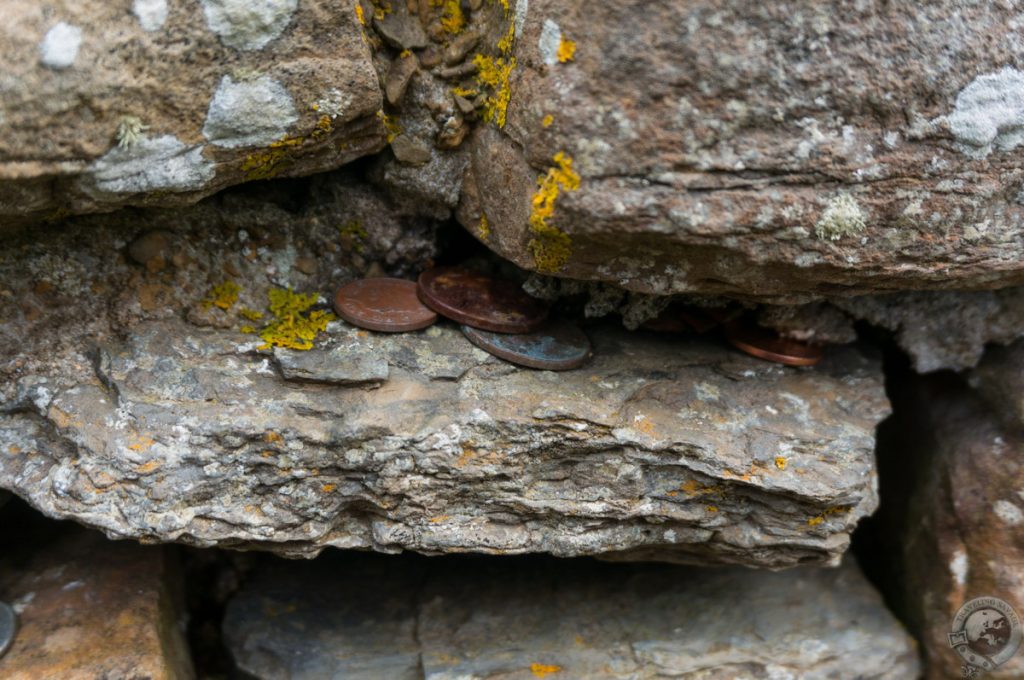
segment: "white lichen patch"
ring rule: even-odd
[[[326,115],[335,120],[340,117],[344,120],[347,119],[345,115],[350,108],[353,102],[353,95],[342,91],[336,88],[331,88],[320,98],[312,105],[313,110],[322,115]]]
[[[48,31],[39,46],[41,64],[47,67],[58,70],[67,68],[73,65],[77,57],[82,38],[81,28],[60,21]]]
[[[174,136],[166,135],[155,138],[141,138],[132,147],[117,147],[95,161],[82,178],[86,189],[91,189],[90,193],[111,194],[128,194],[161,190],[179,192],[200,189],[214,177],[213,163],[202,156],[202,146],[188,147]]]
[[[1024,513],[1016,504],[1003,500],[998,500],[993,505],[993,510],[997,516],[1005,523],[1011,526],[1017,526],[1024,523]]]
[[[850,194],[842,193],[831,199],[815,225],[815,233],[819,239],[835,241],[845,237],[858,235],[866,229],[866,215],[857,202]]]
[[[563,33],[557,23],[549,19],[545,19],[538,42],[538,49],[544,63],[550,66],[558,63],[558,55]]]
[[[958,547],[955,552],[949,566],[951,574],[955,583],[962,588],[966,583],[969,565],[967,553],[962,547]]]
[[[997,73],[985,74],[977,77],[957,95],[954,111],[944,119],[956,140],[958,149],[972,158],[984,158],[994,150],[1007,151],[1024,143],[1024,73],[1012,67],[1006,67]]]
[[[298,118],[292,98],[286,89],[277,81],[267,76],[237,82],[230,77],[224,75],[210,103],[203,129],[204,136],[213,144],[227,148],[266,145],[284,136],[290,127]]]
[[[517,0],[515,4],[514,15],[513,19],[515,35],[518,36],[522,35],[529,9],[529,0]]]
[[[221,40],[225,45],[243,50],[255,50],[260,49],[282,34],[290,22],[297,8],[298,0],[202,0],[203,10],[208,26]]]
[[[143,30],[147,32],[152,32],[161,29],[166,21],[168,14],[168,7],[167,0],[134,0],[132,8],[132,12],[136,17]]]

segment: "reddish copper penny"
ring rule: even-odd
[[[792,366],[810,366],[818,363],[822,358],[823,354],[821,346],[778,336],[775,332],[748,321],[738,320],[727,323],[724,328],[726,339],[739,349],[755,357]]]
[[[531,333],[517,334],[496,333],[466,326],[462,327],[463,332],[469,340],[482,349],[500,358],[516,364],[532,368],[557,371],[573,369],[582,365],[591,355],[591,345],[585,333],[575,325],[561,320],[547,322],[539,329]]]
[[[399,279],[382,277],[357,280],[344,285],[334,295],[334,308],[338,315],[346,321],[358,327],[376,331],[391,332],[413,331],[427,327],[436,322],[438,316],[418,299],[416,282]]]
[[[514,282],[494,279],[488,276],[462,268],[433,268],[422,273],[418,280],[418,293],[421,301],[436,312],[457,322],[476,328],[501,333],[528,333],[539,327],[546,318],[547,308],[543,303],[529,296]]]

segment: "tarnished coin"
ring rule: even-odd
[[[823,355],[821,346],[778,336],[775,332],[745,320],[738,320],[727,323],[724,328],[726,339],[735,346],[750,355],[767,360],[792,366],[810,366],[818,363]]]
[[[443,316],[474,328],[501,333],[528,333],[538,328],[546,318],[547,308],[543,303],[529,296],[513,282],[494,279],[488,276],[462,268],[433,268],[422,273],[418,280],[418,294],[423,303]]]
[[[576,368],[585,363],[591,353],[590,343],[584,332],[575,325],[565,321],[558,320],[548,322],[534,332],[521,334],[511,334],[490,332],[466,326],[462,327],[463,332],[472,343],[495,356],[516,364],[532,368],[557,371]]]
[[[11,607],[0,601],[0,658],[8,651],[12,644],[17,630],[17,618],[15,613]]]
[[[437,315],[421,302],[417,294],[417,284],[411,281],[383,277],[363,279],[351,282],[339,288],[334,297],[334,308],[338,315],[346,321],[358,327],[376,331],[391,332],[413,331],[429,326],[437,321]]]

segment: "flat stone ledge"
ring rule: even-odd
[[[333,322],[329,339],[309,354],[343,361],[339,346],[356,367],[369,356],[387,359],[387,380],[350,386],[283,378],[274,360],[248,336],[229,331],[199,330],[180,321],[140,323],[124,344],[96,349],[95,380],[51,391],[45,378],[24,380],[14,401],[0,411],[0,486],[11,489],[50,516],[72,518],[120,538],[270,550],[290,556],[313,556],[326,546],[384,551],[516,553],[537,552],[782,568],[805,562],[837,563],[855,524],[877,506],[873,428],[888,412],[879,362],[851,348],[837,348],[815,369],[794,369],[752,359],[718,342],[669,339],[602,326],[590,330],[596,353],[588,367],[560,374],[516,368],[476,350],[454,327],[443,324],[418,334],[374,334]]]

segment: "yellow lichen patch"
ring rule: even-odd
[[[563,670],[562,666],[536,663],[532,663],[530,666],[530,671],[536,678],[543,678],[551,674],[559,673]]]
[[[205,309],[215,306],[225,311],[229,309],[237,302],[241,289],[237,284],[230,280],[228,280],[218,285],[213,287],[202,301],[202,307]]]
[[[554,120],[554,116],[551,114],[547,114],[542,120],[542,127],[547,128],[553,124]]]
[[[301,146],[308,140],[318,140],[330,133],[332,129],[331,117],[327,115],[321,115],[309,136],[286,137],[271,143],[267,149],[255,152],[246,156],[241,168],[246,175],[247,180],[269,179],[274,177],[281,171],[283,162],[287,159],[290,148]]]
[[[322,492],[326,493],[330,493],[334,491],[336,487],[334,484],[333,484],[327,483],[329,484],[323,484],[321,488]]]
[[[774,460],[775,467],[781,470],[785,470],[787,465],[787,459],[782,456],[777,456]]]
[[[339,232],[343,245],[352,249],[358,253],[362,252],[364,246],[363,243],[368,236],[368,232],[360,220],[351,220],[338,227]]]
[[[357,0],[355,4],[355,12],[358,20],[361,25],[366,26],[366,21],[361,3]]]
[[[149,449],[155,442],[152,438],[141,435],[136,435],[134,439],[134,443],[128,446],[129,449],[139,452]]]
[[[434,5],[442,7],[441,20],[440,18],[441,25],[448,34],[455,35],[462,32],[465,28],[466,24],[466,19],[461,7],[460,0],[434,0]]]
[[[441,523],[446,521],[450,519],[450,515],[439,515],[429,519],[430,523],[435,524]]]
[[[377,116],[381,121],[385,130],[386,136],[386,140],[389,144],[403,131],[400,125],[396,119],[388,115],[383,111],[381,110],[377,112]]]
[[[538,188],[533,197],[529,224],[534,236],[528,245],[534,260],[537,270],[543,273],[555,273],[562,269],[569,260],[571,252],[571,240],[568,235],[547,221],[553,215],[557,198],[562,191],[576,191],[580,185],[580,177],[572,168],[572,159],[563,152],[558,152],[553,158],[556,165],[538,179]]]
[[[486,55],[477,54],[474,59],[474,63],[477,67],[477,79],[481,86],[487,88],[490,92],[483,103],[482,119],[487,122],[493,122],[500,127],[504,127],[507,116],[507,109],[511,98],[510,77],[516,65],[515,57],[494,57]]]
[[[557,52],[557,58],[560,63],[564,63],[573,60],[575,55],[576,47],[575,41],[569,40],[562,36]]]
[[[478,90],[472,88],[460,87],[455,87],[451,90],[454,95],[466,98],[474,97],[478,94]]]
[[[393,11],[390,2],[387,0],[373,0],[374,10],[374,18],[379,21],[384,19],[384,17]]]
[[[264,435],[264,441],[268,443],[280,445],[284,444],[284,440],[283,436],[276,432],[272,431],[267,431]]]
[[[818,515],[807,520],[807,524],[812,527],[817,526],[823,523],[826,517],[848,511],[849,508],[838,506],[833,506],[828,508]]]
[[[480,239],[486,241],[490,238],[491,231],[488,219],[486,214],[481,214],[478,226],[477,232]]]
[[[22,449],[15,445],[10,445],[7,450],[10,455],[17,455],[21,453]]]
[[[708,505],[704,508],[708,513],[713,514],[718,512],[718,508],[716,506],[712,505]]]
[[[511,53],[515,40],[515,26],[514,22],[509,22],[508,28],[502,38],[498,41],[497,46],[500,53],[507,56]]]
[[[824,522],[824,517],[820,515],[814,517],[807,520],[807,524],[812,527],[819,525]]]
[[[263,313],[258,311],[247,308],[241,308],[238,313],[244,318],[251,321],[259,321],[264,317]]]
[[[313,294],[306,295],[295,293],[290,289],[272,289],[268,292],[270,312],[273,319],[259,331],[259,337],[265,341],[258,349],[266,349],[277,347],[299,350],[311,349],[317,334],[325,330],[328,323],[336,318],[333,314],[324,310],[308,311],[317,301],[317,295]]]
[[[136,466],[135,471],[140,474],[148,474],[154,470],[162,464],[160,461],[152,460],[143,464]]]

